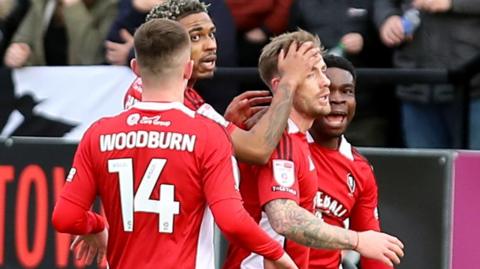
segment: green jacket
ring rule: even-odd
[[[101,64],[105,62],[104,43],[109,30],[117,14],[118,9],[117,0],[97,0],[90,9],[86,8],[82,1],[69,7],[65,7],[63,11],[69,47],[68,48],[68,61],[69,65],[90,65]],[[31,48],[32,52],[26,64],[27,66],[38,65],[45,65],[44,40],[44,35],[42,27],[45,6],[48,0],[36,0],[31,2],[31,6],[29,10],[11,41],[27,43]]]

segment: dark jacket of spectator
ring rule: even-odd
[[[63,16],[67,39],[67,64],[72,65],[91,65],[104,63],[103,43],[114,19],[117,13],[117,0],[96,0],[89,9],[82,1],[71,6],[63,8]],[[46,59],[44,39],[45,35],[42,29],[42,24],[45,14],[45,7],[48,0],[36,0],[31,2],[31,6],[28,12],[14,36],[11,42],[18,42],[27,43],[30,47],[32,52],[25,65],[47,65]]]
[[[476,0],[454,0],[450,11],[438,13],[420,12],[421,23],[413,36],[413,40],[397,47],[394,56],[394,63],[396,67],[405,68],[454,68],[462,65],[480,53],[480,2]],[[401,98],[407,100],[425,102],[443,102],[452,100],[454,88],[450,85],[413,85],[400,87],[396,94]],[[411,1],[381,0],[375,0],[375,20],[379,29],[388,17],[394,15],[401,16],[403,12],[409,5]],[[477,77],[472,93],[475,96],[480,96],[480,78]]]

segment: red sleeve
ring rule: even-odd
[[[242,206],[241,201],[231,199],[233,200],[223,200],[210,207],[211,209],[216,223],[229,241],[234,244],[263,256],[268,259],[273,260],[277,260],[283,255],[284,251],[280,244],[274,240],[262,230]]]
[[[254,173],[258,181],[258,195],[260,204],[262,207],[270,201],[278,199],[289,199],[295,201],[298,205],[300,195],[298,179],[298,173],[299,169],[296,164],[292,161],[291,154],[291,143],[289,135],[284,134],[267,164],[263,166],[257,166],[253,168]]]
[[[283,33],[287,27],[290,10],[293,0],[275,0],[274,8],[269,12],[269,16],[265,19],[264,23],[264,27],[265,27],[271,32],[276,35]]]
[[[53,221],[56,228],[60,231],[75,234],[82,234],[102,231],[106,224],[98,218],[95,214],[89,211],[97,193],[97,186],[95,180],[94,162],[90,147],[94,126],[98,123],[94,123],[86,132],[80,142],[76,151],[72,168],[68,175],[61,194],[54,211]]]
[[[380,223],[379,223],[377,207],[378,201],[378,193],[376,181],[371,166],[367,163],[361,162],[359,166],[359,175],[364,175],[364,187],[353,208],[350,218],[352,230],[360,231],[371,230],[380,231]],[[362,268],[377,269],[391,269],[392,267],[388,266],[381,262],[376,260],[363,257],[361,257],[360,263]]]
[[[227,199],[235,199],[241,202],[241,197],[239,192],[236,188],[236,182],[238,182],[238,173],[234,174],[236,162],[233,161],[233,147],[229,139],[226,134],[225,129],[205,118],[207,132],[205,133],[206,139],[201,140],[206,142],[202,145],[203,149],[201,165],[203,169],[203,177],[204,191],[207,203],[211,206],[220,201]]]
[[[95,176],[95,157],[92,153],[91,148],[91,144],[93,139],[94,128],[97,123],[95,123],[87,130],[79,144],[76,151],[72,167],[68,175],[60,197],[62,197],[76,204],[85,209],[89,209],[96,197],[97,193],[97,186]]]
[[[55,206],[52,217],[52,221],[53,225],[58,232],[71,234],[78,235],[91,234],[100,232],[104,230],[106,225],[105,221],[103,217],[91,211],[87,210],[68,200],[62,197],[60,197]]]
[[[238,174],[234,174],[237,169],[233,157],[233,151],[232,146],[224,130],[216,124],[209,122],[208,127],[206,143],[203,146],[204,154],[202,167],[204,168],[203,179],[205,196],[214,216],[216,223],[230,241],[269,259],[276,260],[283,255],[283,251],[282,247],[267,235],[256,223],[249,215],[243,207],[240,194],[236,187],[238,184]]]

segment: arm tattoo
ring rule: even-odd
[[[276,96],[279,100],[276,102],[272,102],[268,112],[264,116],[268,124],[265,131],[264,136],[264,140],[267,145],[272,148],[276,147],[281,136],[286,127],[288,118],[290,113],[293,101],[293,95],[292,90],[288,84],[280,84],[276,94]]]
[[[338,227],[330,225],[325,223],[303,208],[302,208],[293,201],[286,199],[278,199],[270,202],[265,206],[265,210],[272,228],[279,233],[298,243],[309,247],[331,249],[353,249],[355,246],[355,241],[351,231]]]

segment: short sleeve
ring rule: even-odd
[[[266,165],[262,166],[256,166],[253,170],[258,182],[258,192],[260,205],[263,206],[269,202],[276,199],[289,199],[299,203],[300,192],[298,178],[298,168],[291,157],[291,153],[284,149],[291,149],[288,145],[291,142],[288,135],[284,134],[279,144]]]
[[[364,184],[364,187],[358,197],[354,207],[352,211],[350,219],[351,223],[351,229],[361,231],[366,230],[374,230],[379,231],[380,227],[378,217],[377,206],[378,202],[377,187],[375,177],[371,168],[369,164],[361,162],[358,169],[359,175],[362,175]]]

